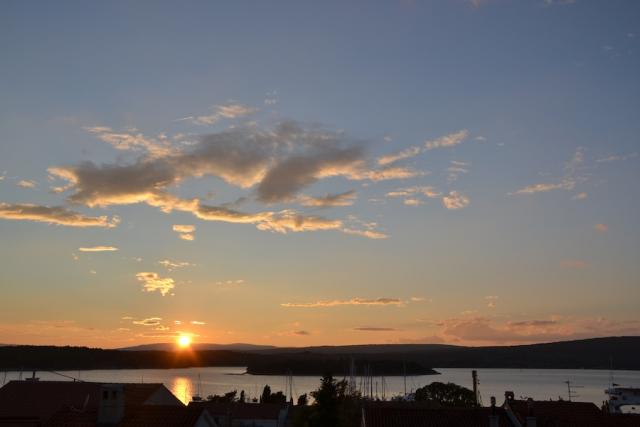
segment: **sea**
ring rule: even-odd
[[[195,394],[204,398],[211,395],[244,390],[247,398],[259,397],[265,385],[269,385],[273,392],[282,391],[288,396],[292,394],[295,401],[299,395],[318,389],[320,376],[304,376],[248,375],[242,367],[205,367],[181,369],[134,369],[67,371],[38,371],[35,375],[42,380],[73,380],[122,383],[162,383],[182,401],[188,403]],[[569,399],[569,393],[574,401],[592,402],[600,406],[607,398],[604,391],[612,382],[623,386],[640,387],[640,371],[627,371],[548,369],[477,369],[482,403],[489,406],[491,396],[495,396],[499,405],[503,402],[505,391],[513,391],[517,398],[532,398],[536,400],[546,400]],[[376,377],[371,378],[366,393],[382,399],[404,394],[435,381],[454,383],[472,389],[472,369],[452,368],[434,368],[440,375]],[[33,372],[0,371],[0,385],[12,380],[30,378]],[[363,394],[367,378],[355,377],[355,385]]]

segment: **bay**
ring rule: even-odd
[[[222,394],[235,390],[244,390],[248,398],[259,397],[265,385],[269,385],[274,393],[281,390],[287,394],[287,378],[283,376],[267,375],[247,375],[242,367],[207,367],[180,369],[136,369],[69,371],[50,372],[40,371],[35,374],[42,380],[70,380],[74,378],[84,381],[133,383],[162,383],[186,404],[198,392],[203,397],[212,394]],[[610,384],[611,372],[603,370],[528,369],[477,369],[483,405],[489,405],[491,395],[496,397],[498,404],[502,403],[505,391],[514,391],[516,398],[531,398],[541,400],[568,398],[568,386],[566,381],[570,381],[572,391],[577,396],[572,400],[592,402],[600,406],[606,398],[604,391]],[[441,375],[406,376],[406,391],[410,392],[433,381],[452,382],[468,388],[472,387],[471,369],[453,368],[435,368]],[[373,377],[371,388],[375,397],[383,398],[383,391],[386,398],[405,393],[405,378],[397,377]],[[294,376],[292,385],[294,400],[300,395],[317,389],[321,378],[317,376]],[[640,371],[613,371],[613,381],[619,385],[640,387]],[[32,372],[1,372],[0,377],[2,384],[8,381],[31,376]],[[365,379],[356,377],[356,387],[361,390]]]

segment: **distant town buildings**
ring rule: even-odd
[[[86,382],[25,380],[9,382],[0,389],[0,427],[143,427],[150,426],[173,427],[286,427],[299,425],[299,418],[294,415],[308,407],[289,404],[197,401],[185,405],[162,384],[118,384]],[[640,427],[640,416],[611,414],[592,403],[563,401],[515,400],[513,392],[506,392],[503,404],[498,406],[494,398],[490,407],[441,407],[435,402],[381,401],[363,399],[358,422],[355,427]]]

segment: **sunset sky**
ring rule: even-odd
[[[384,343],[518,344],[599,336],[640,334],[640,4],[634,0],[495,0],[298,1],[167,2],[5,1],[0,4],[0,343],[98,346],[108,348],[175,340],[178,334],[191,334],[193,342],[289,345]]]

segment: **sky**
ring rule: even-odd
[[[110,348],[169,341],[185,334],[202,343],[248,343],[291,346],[379,343],[444,343],[464,345],[507,345],[640,333],[640,3],[633,0],[506,0],[292,1],[240,2],[112,1],[4,1],[0,6],[0,343],[74,345]]]

